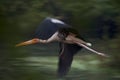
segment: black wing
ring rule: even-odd
[[[49,17],[45,19],[44,19],[40,25],[40,27],[39,25],[35,32],[35,34],[33,34],[33,36],[34,38],[47,39],[51,37],[59,28],[64,27],[68,27],[65,25],[68,25],[63,22],[59,20],[53,18],[49,18]]]
[[[80,50],[83,48],[81,47],[76,44],[72,44],[60,43],[60,53],[58,67],[58,76],[60,77],[64,77],[68,72],[71,66],[73,60],[73,56]]]
[[[72,62],[74,54],[78,52],[82,47],[78,46],[79,45],[72,44],[60,43],[60,54],[61,54],[63,55],[60,55],[59,60],[59,65],[57,66],[59,66],[58,70],[58,74],[59,76],[63,76],[68,72]],[[47,39],[51,37],[55,32],[59,30],[59,28],[64,27],[68,27],[67,24],[64,23],[64,22],[57,20],[56,22],[52,22],[51,19],[56,20],[56,19],[51,18],[47,18],[44,20],[43,21],[37,29],[34,35],[33,36],[34,38]]]

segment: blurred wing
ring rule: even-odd
[[[60,54],[61,54],[63,55],[60,55],[59,60],[59,65],[57,66],[59,66],[58,70],[58,74],[59,76],[63,76],[68,72],[72,62],[74,54],[75,54],[81,49],[83,48],[75,44],[72,44],[60,43]],[[53,35],[59,28],[64,27],[68,27],[67,24],[66,24],[63,22],[57,19],[51,18],[47,18],[44,20],[43,21],[40,25],[35,32],[36,33],[32,36],[35,38],[35,37],[38,38],[43,39],[47,39]]]
[[[34,39],[35,37],[38,38],[43,39],[47,39],[53,35],[60,27],[66,27],[66,25],[68,25],[63,22],[57,19],[51,18],[47,17],[49,18],[44,19],[40,25],[36,30],[34,36],[33,34]]]
[[[71,66],[73,59],[74,54],[75,54],[80,50],[83,48],[75,44],[70,44],[60,43],[60,54],[61,54],[59,58],[59,60],[58,67],[59,65],[58,70],[58,76],[61,77],[65,76],[69,70]]]

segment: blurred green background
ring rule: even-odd
[[[58,51],[59,49],[57,44],[41,45],[42,46],[34,45],[23,47],[16,48],[15,45],[16,44],[22,41],[24,41],[30,38],[34,32],[36,28],[44,18],[49,17],[53,17],[57,15],[61,15],[65,17],[66,17],[66,23],[70,24],[71,25],[79,31],[81,35],[83,35],[89,42],[93,43],[93,48],[106,53],[106,54],[110,55],[110,58],[103,58],[95,54],[85,50],[84,49],[75,56],[73,62],[72,67],[69,73],[66,77],[66,79],[71,80],[120,80],[120,49],[119,51],[120,45],[119,46],[120,40],[120,32],[119,34],[120,28],[119,29],[120,23],[120,1],[118,0],[0,0],[0,80],[53,80],[57,80],[56,74],[58,58]]]

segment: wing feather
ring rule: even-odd
[[[60,53],[58,67],[58,76],[61,77],[65,76],[68,72],[71,66],[73,60],[73,56],[80,50],[83,48],[75,44],[72,44],[60,43]]]
[[[57,19],[51,18],[47,17],[49,18],[44,19],[40,24],[36,30],[33,36],[34,37],[42,39],[47,39],[51,37],[60,27],[68,27],[65,25],[68,25],[63,22]]]

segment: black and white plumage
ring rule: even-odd
[[[66,26],[68,25],[63,22],[57,19],[48,17],[44,19],[40,24],[36,30],[34,35],[32,36],[35,37],[42,39],[48,39],[49,38],[57,31],[62,27],[68,27]]]
[[[107,57],[106,56],[106,55],[102,53],[98,52],[93,49],[92,49],[87,46],[91,46],[91,44],[84,41],[84,39],[82,39],[78,32],[74,29],[62,21],[54,18],[46,18],[37,29],[34,35],[33,36],[34,39],[20,43],[15,46],[20,46],[32,44],[39,43],[49,43],[54,41],[58,41],[60,45],[59,44],[60,49],[59,56],[58,71],[58,76],[60,77],[64,77],[68,72],[71,66],[71,64],[73,60],[74,55],[80,50],[83,48],[81,47],[83,47],[88,50],[99,55]]]
[[[58,71],[58,76],[62,77],[66,75],[70,68],[71,64],[73,60],[73,56],[80,50],[83,48],[82,47],[77,45],[78,44],[70,44],[59,42],[60,52],[58,53],[63,55],[59,56]],[[48,17],[49,18],[47,18],[44,20],[43,21],[37,29],[34,35],[34,37],[42,39],[47,39],[51,37],[55,32],[62,28],[67,28],[69,27],[68,24],[65,23],[57,19]]]

